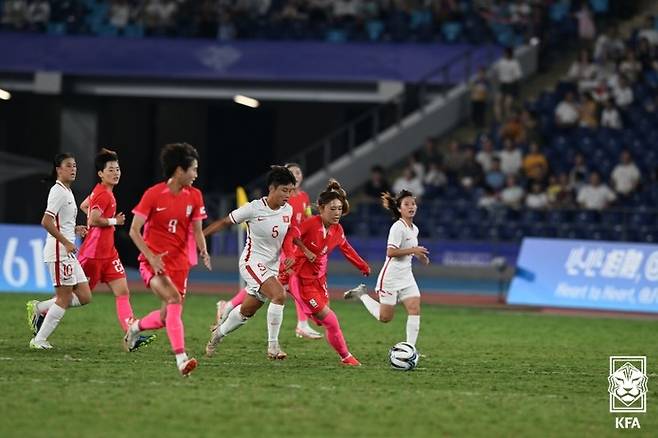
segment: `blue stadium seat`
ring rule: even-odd
[[[441,26],[441,30],[444,40],[448,42],[454,42],[459,40],[461,35],[462,29],[462,24],[458,22],[446,22]]]
[[[370,41],[378,41],[381,37],[384,30],[384,23],[378,20],[369,20],[366,25],[368,36]]]
[[[47,28],[47,33],[51,35],[65,35],[67,32],[67,28],[66,23],[62,22],[49,22]]]

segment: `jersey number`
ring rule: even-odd
[[[120,260],[118,259],[111,262],[114,268],[117,273],[123,273],[124,271],[124,269]]]
[[[279,231],[278,229],[279,225],[275,225],[272,229],[272,236],[273,238],[277,238],[279,235]]]
[[[168,231],[175,234],[176,232],[177,223],[177,219],[171,219],[168,224]]]

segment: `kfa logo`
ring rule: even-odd
[[[193,206],[191,205],[187,205],[186,208],[186,216],[188,216],[188,217],[192,214]]]
[[[609,384],[609,400],[611,413],[646,413],[647,376],[646,367],[646,356],[611,356],[609,374],[608,380]],[[615,428],[641,428],[640,423],[637,417],[616,417]]]

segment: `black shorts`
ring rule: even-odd
[[[506,95],[508,95],[512,97],[518,97],[518,82],[514,81],[516,82],[506,83],[502,83],[500,87],[501,93],[501,94]]]

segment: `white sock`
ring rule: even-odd
[[[278,346],[278,338],[282,322],[284,305],[270,303],[268,307],[267,315],[268,333],[268,347],[274,347]]]
[[[298,321],[297,326],[297,328],[302,329],[310,329],[310,327],[307,319],[302,321]]]
[[[35,338],[35,340],[40,341],[45,341],[55,330],[66,311],[66,310],[62,308],[56,304],[52,304],[48,312],[40,329]]]
[[[419,332],[420,324],[420,315],[408,315],[406,327],[406,334],[407,338],[406,342],[411,344],[415,346]]]
[[[227,318],[223,324],[219,327],[219,331],[222,336],[226,336],[227,335],[241,326],[246,323],[248,318],[243,316],[240,312],[241,309],[241,305],[237,305],[233,310],[231,310]]]
[[[188,360],[188,357],[186,353],[180,353],[175,355],[177,364],[178,368],[179,367],[186,361]]]
[[[359,297],[362,302],[367,309],[372,315],[375,319],[380,320],[380,303],[372,298],[368,294],[364,294]]]
[[[48,300],[39,302],[36,307],[37,307],[37,311],[42,315],[43,315],[48,312],[48,311],[52,305],[56,302],[56,297],[54,297]]]
[[[80,301],[78,297],[74,292],[72,295],[72,296],[70,304],[70,307],[80,307],[81,305]]]

